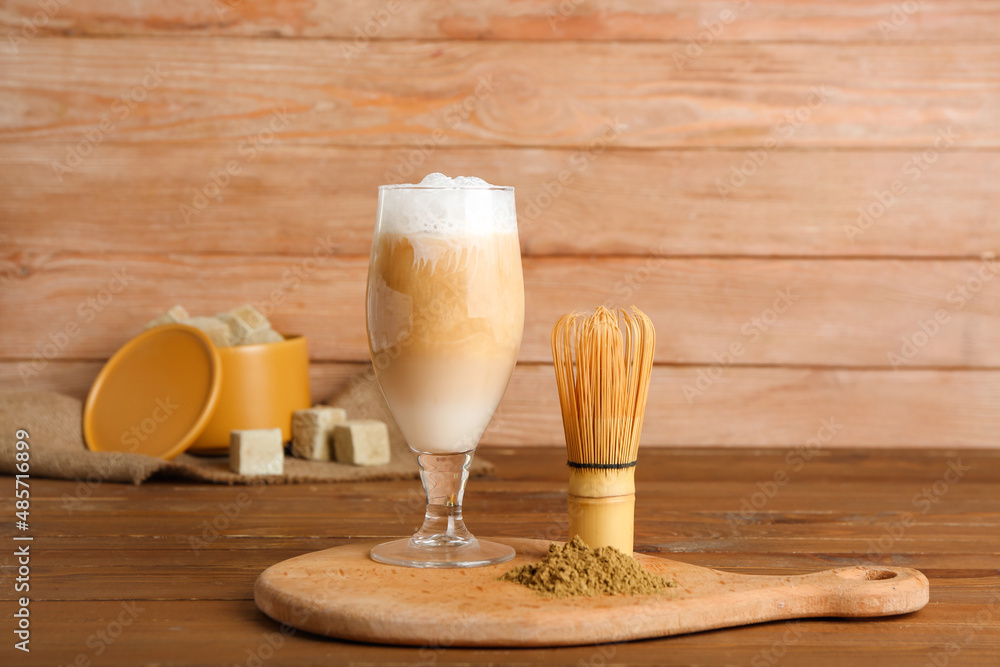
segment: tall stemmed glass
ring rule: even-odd
[[[523,329],[524,297],[513,188],[491,186],[478,179],[431,175],[419,185],[381,185],[367,285],[367,325],[369,346],[377,378],[390,408],[408,444],[418,457],[427,503],[423,525],[412,537],[375,546],[370,555],[378,562],[415,567],[472,567],[504,562],[515,555],[509,546],[476,539],[465,526],[461,506],[473,454],[506,388],[515,365]]]

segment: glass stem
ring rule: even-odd
[[[421,471],[421,479],[425,490],[426,500],[425,518],[423,524],[410,540],[414,546],[436,547],[441,546],[459,546],[474,543],[475,539],[465,526],[462,513],[462,504],[465,488],[469,475],[469,469],[473,456],[472,452],[450,454],[418,454],[418,461]]]

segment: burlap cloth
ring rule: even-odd
[[[416,457],[407,446],[370,370],[351,379],[346,389],[326,403],[345,409],[349,419],[376,419],[386,422],[389,429],[392,461],[387,465],[366,467],[332,462],[313,462],[285,456],[283,475],[244,477],[229,470],[227,456],[210,457],[182,454],[171,461],[133,453],[91,452],[85,448],[82,432],[82,402],[72,397],[50,392],[0,392],[0,473],[12,475],[16,472],[16,431],[21,428],[30,433],[30,476],[78,480],[141,483],[153,476],[183,478],[201,482],[235,484],[266,483],[273,484],[384,480],[418,478],[419,472]],[[473,476],[488,474],[494,468],[489,462],[475,458],[470,471]]]

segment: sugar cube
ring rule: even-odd
[[[359,465],[382,465],[390,462],[390,451],[387,425],[380,421],[371,420],[346,421],[334,427],[334,452],[337,462]]]
[[[254,331],[248,334],[245,338],[241,340],[239,344],[245,345],[254,344],[280,342],[285,340],[282,335],[270,328],[265,328]]]
[[[229,326],[217,318],[201,316],[197,316],[186,319],[182,323],[194,327],[206,333],[215,345],[219,347],[223,347],[230,346],[232,343]]]
[[[292,452],[294,456],[309,460],[327,461],[331,459],[331,441],[335,425],[346,420],[346,413],[344,409],[325,406],[316,406],[311,408],[294,411],[292,415]]]
[[[227,312],[218,314],[217,318],[228,326],[230,330],[230,337],[234,344],[245,344],[247,338],[255,332],[266,329],[270,329],[270,324],[265,316],[253,305],[247,304],[233,309]]]
[[[230,456],[229,461],[231,470],[241,475],[275,475],[282,474],[284,457],[281,428],[266,429],[232,430],[230,437]]]
[[[180,323],[189,318],[190,316],[187,310],[182,305],[175,305],[164,313],[148,323],[145,327],[147,329],[166,324]]]

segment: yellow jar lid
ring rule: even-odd
[[[196,440],[209,422],[220,393],[222,375],[219,353],[207,335],[195,328],[171,323],[148,330],[129,341],[109,360],[99,374],[87,398],[83,418],[84,437],[89,450],[139,453],[170,460],[183,452]]]

